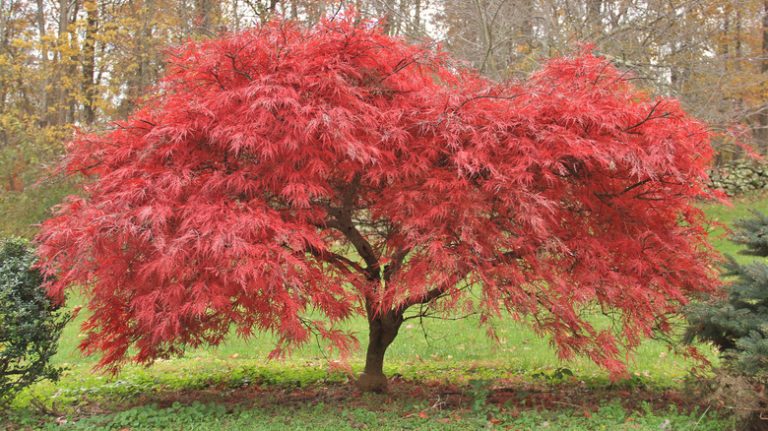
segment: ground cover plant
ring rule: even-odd
[[[481,325],[504,316],[522,321],[553,341],[560,359],[582,354],[617,376],[626,375],[625,355],[654,333],[671,331],[670,319],[692,295],[713,291],[719,283],[701,214],[692,200],[710,197],[705,174],[712,155],[707,128],[684,113],[676,101],[651,97],[638,90],[608,61],[588,53],[551,61],[526,82],[491,82],[439,52],[386,36],[378,25],[348,17],[325,20],[311,29],[278,20],[236,35],[186,45],[174,51],[157,95],[110,134],[80,136],[72,143],[65,171],[89,177],[80,196],[70,197],[41,228],[39,254],[52,294],[61,301],[68,286],[82,286],[90,311],[85,326],[84,351],[101,354],[100,365],[116,368],[129,359],[145,364],[205,344],[218,345],[234,326],[243,337],[262,332],[276,334],[276,357],[317,337],[346,355],[357,341],[342,325],[353,316],[364,315],[368,325],[365,364],[358,383],[363,390],[385,390],[384,355],[406,322],[442,315],[476,314]],[[584,313],[596,309],[608,320],[595,325]]]
[[[618,401],[609,401],[593,410],[563,409],[560,405],[548,410],[500,408],[493,404],[481,410],[459,409],[424,400],[411,398],[400,392],[397,400],[382,400],[381,396],[360,399],[342,398],[316,400],[315,396],[275,399],[264,402],[228,403],[224,402],[196,401],[188,403],[170,402],[137,406],[120,412],[90,416],[77,422],[51,423],[41,428],[47,430],[90,430],[94,429],[169,430],[351,430],[367,429],[464,430],[491,429],[538,430],[544,429],[567,430],[654,430],[660,429],[721,431],[730,427],[731,422],[712,413],[701,411],[682,412],[675,406],[654,410],[650,403],[642,404],[638,410],[628,411]],[[331,388],[325,392],[335,394],[338,388]]]

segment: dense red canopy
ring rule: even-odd
[[[137,348],[136,360],[146,362],[189,345],[219,342],[233,324],[242,333],[274,331],[285,346],[306,341],[314,329],[344,350],[349,339],[333,325],[357,313],[370,316],[422,303],[450,310],[470,304],[487,318],[509,311],[551,335],[563,358],[581,352],[617,374],[623,371],[618,348],[636,346],[641,338],[667,326],[667,318],[694,293],[711,291],[718,285],[700,212],[691,200],[707,196],[706,171],[712,155],[706,126],[686,115],[676,101],[651,97],[631,86],[623,73],[593,54],[552,60],[524,83],[492,83],[440,53],[386,36],[377,27],[343,18],[307,29],[291,23],[275,22],[240,34],[184,46],[170,54],[166,77],[145,107],[108,134],[80,136],[72,143],[66,169],[89,177],[81,197],[69,197],[39,235],[41,265],[51,275],[50,292],[60,297],[67,286],[86,287],[92,313],[86,324],[85,350],[104,352],[102,364],[120,364],[130,347]],[[581,311],[587,308],[620,313],[618,331],[596,330]],[[326,317],[322,322],[307,319],[313,308]],[[481,301],[470,301],[469,291],[480,294]]]

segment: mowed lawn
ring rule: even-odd
[[[561,362],[549,342],[519,322],[504,319],[493,323],[499,341],[489,339],[475,317],[452,321],[431,319],[407,321],[387,354],[387,373],[416,387],[429,384],[456,385],[474,402],[455,409],[436,409],[431,395],[370,395],[336,400],[322,392],[291,403],[269,389],[284,391],[348,388],[351,376],[361,368],[367,328],[363,318],[349,322],[349,329],[357,332],[361,345],[345,369],[321,346],[311,343],[294,352],[284,361],[267,361],[275,339],[264,333],[245,340],[233,335],[220,346],[191,350],[182,357],[159,361],[151,367],[127,366],[117,377],[92,371],[97,357],[83,357],[77,348],[82,337],[78,328],[85,316],[81,316],[66,327],[55,362],[69,369],[58,383],[42,382],[19,396],[12,410],[14,426],[31,428],[80,429],[380,429],[634,429],[728,429],[729,419],[719,418],[702,406],[700,411],[659,410],[641,402],[638,413],[621,406],[621,399],[599,402],[592,412],[584,415],[577,400],[565,400],[557,411],[495,407],[491,410],[482,403],[497,382],[511,381],[518,385],[578,385],[602,391],[606,388],[650,389],[681,388],[695,363],[674,353],[664,341],[646,341],[628,360],[632,380],[611,383],[606,372],[584,358]],[[749,216],[749,208],[768,211],[768,199],[735,200],[733,206],[709,205],[704,208],[713,221],[729,225],[736,219]],[[722,228],[713,228],[712,242],[720,251],[734,255],[739,249],[727,240]],[[714,352],[707,345],[699,348],[716,363]],[[47,406],[48,416],[41,416],[33,405]],[[77,306],[83,299],[74,296],[68,306]],[[259,403],[253,403],[254,391],[259,394]],[[597,324],[605,323],[602,317],[594,317]]]

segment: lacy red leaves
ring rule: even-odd
[[[668,328],[668,317],[693,294],[712,290],[718,285],[700,213],[691,200],[709,195],[704,178],[712,155],[705,126],[687,116],[676,101],[651,98],[631,86],[623,73],[592,54],[553,60],[525,83],[492,83],[441,54],[385,36],[377,27],[347,19],[327,22],[309,30],[282,21],[219,40],[191,43],[173,52],[157,95],[110,134],[80,136],[72,143],[66,171],[90,176],[81,197],[70,197],[42,227],[39,253],[54,296],[73,284],[87,287],[90,311],[84,349],[103,352],[102,365],[120,365],[131,347],[137,348],[135,360],[145,362],[203,343],[217,344],[233,325],[244,336],[258,330],[275,332],[282,348],[306,342],[314,332],[345,352],[355,343],[334,325],[356,314],[379,313],[439,301],[441,310],[472,308],[486,319],[509,312],[523,317],[551,336],[563,357],[582,352],[615,373],[623,372],[619,348],[631,348],[654,330]],[[618,328],[612,333],[592,326],[583,309],[617,312]],[[482,299],[471,304],[463,300],[472,291]]]

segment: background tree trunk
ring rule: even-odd
[[[96,1],[91,1],[84,4],[87,11],[87,22],[85,38],[83,46],[83,54],[82,71],[83,75],[82,90],[85,98],[83,106],[84,112],[84,120],[86,124],[91,125],[95,120],[95,103],[97,95],[96,82],[94,81],[96,56],[95,58],[96,35],[98,30],[98,5]]]
[[[763,5],[762,28],[762,50],[761,73],[765,76],[768,72],[768,0],[765,0]],[[764,105],[763,111],[760,115],[759,120],[760,130],[758,134],[760,137],[758,144],[761,153],[766,154],[766,148],[768,148],[768,114]]]

